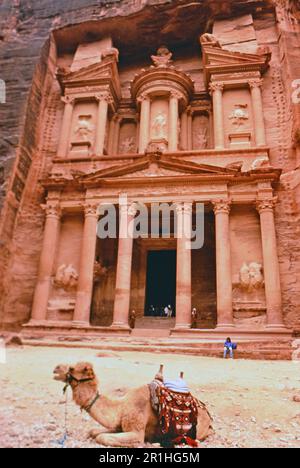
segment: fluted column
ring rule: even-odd
[[[215,219],[216,243],[216,261],[217,283],[217,324],[218,328],[224,328],[233,327],[233,305],[232,282],[231,252],[230,241],[230,227],[229,222],[230,206],[230,202],[226,200],[218,200],[213,203],[214,207]]]
[[[192,293],[192,263],[191,237],[192,227],[192,203],[179,203],[177,206],[177,276],[176,299],[176,329],[186,329],[191,327]]]
[[[97,208],[97,204],[93,204],[87,203],[85,207],[85,216],[82,241],[81,248],[79,277],[78,282],[76,298],[76,303],[73,321],[81,325],[89,325],[90,319],[90,311],[92,299],[95,256],[97,233],[97,225],[98,219]]]
[[[279,263],[278,258],[276,234],[275,228],[274,213],[275,199],[271,200],[263,200],[257,202],[257,209],[260,215],[261,230],[263,257],[264,271],[265,289],[267,309],[267,320],[268,326],[274,328],[278,327],[283,328],[282,304]]]
[[[108,93],[105,93],[96,95],[96,100],[98,101],[97,122],[96,134],[95,145],[95,156],[102,156],[104,153],[104,148],[105,140],[107,125],[108,107],[110,99]]]
[[[263,81],[262,79],[257,79],[255,80],[250,80],[249,84],[251,92],[252,101],[253,117],[255,132],[255,138],[257,146],[266,146],[266,136],[264,119],[262,97],[261,88]]]
[[[169,103],[169,143],[168,148],[170,152],[174,152],[178,150],[178,128],[179,106],[179,100],[180,96],[176,93],[171,93]]]
[[[115,298],[113,318],[113,322],[112,327],[119,328],[128,328],[128,322],[130,303],[131,280],[132,266],[133,240],[133,231],[134,225],[133,221],[136,214],[136,206],[120,205],[120,217],[119,240],[116,281]]]
[[[144,95],[139,98],[139,102],[141,102],[140,124],[139,145],[139,153],[141,154],[145,153],[146,150],[149,142],[150,124],[150,114],[151,102],[149,97]]]
[[[59,235],[61,211],[58,203],[48,203],[45,208],[46,212],[46,220],[44,230],[44,235],[42,248],[39,266],[37,282],[35,290],[31,317],[31,321],[42,321],[46,320],[48,303],[51,285],[51,278],[53,273],[53,269],[58,240]]]
[[[221,83],[210,83],[210,89],[213,100],[213,107],[214,129],[214,135],[215,149],[223,149],[225,145],[224,128],[223,104],[223,93],[224,85]]]
[[[188,118],[187,111],[184,111],[181,116],[181,130],[180,137],[181,149],[186,151],[188,148]]]
[[[66,96],[61,99],[65,104],[64,112],[63,117],[59,142],[57,153],[58,157],[65,158],[68,156],[68,152],[70,143],[70,137],[72,122],[73,110],[75,101],[74,97]]]

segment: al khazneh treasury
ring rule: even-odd
[[[288,343],[300,325],[300,251],[299,247],[300,179],[300,115],[296,80],[300,78],[300,32],[296,2],[251,2],[245,7],[218,11],[217,2],[178,2],[157,10],[137,2],[116,2],[139,5],[137,11],[71,23],[51,29],[42,60],[33,77],[15,162],[2,210],[2,258],[1,321],[3,329],[20,329],[25,337],[97,337],[105,335],[150,336],[162,328],[166,336],[210,339],[231,335],[241,340],[254,340]],[[135,211],[119,205],[119,198],[126,195],[129,203],[139,201],[150,207],[154,203],[167,203],[175,205],[172,223],[181,222],[190,227],[195,225],[196,203],[205,205],[205,242],[200,250],[185,249],[185,238],[97,238],[98,204],[113,204],[118,214],[118,230],[135,217]],[[161,309],[170,304],[177,314],[171,318],[162,317]],[[137,312],[136,328],[132,331],[127,324],[131,310]],[[198,8],[208,3],[215,4],[215,10],[205,12]],[[192,307],[199,312],[192,329]]]

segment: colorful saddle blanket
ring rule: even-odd
[[[164,384],[155,381],[150,384],[151,401],[154,410],[158,413],[161,435],[161,442],[164,447],[173,447],[177,445],[182,445],[197,446],[196,439],[198,411],[199,403],[197,399],[191,395],[188,388],[183,380],[179,379],[178,381],[165,381]]]

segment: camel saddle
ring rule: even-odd
[[[171,382],[159,383],[154,381],[150,387],[151,399],[153,408],[158,414],[159,419],[162,443],[163,447],[170,447],[188,445],[193,447],[197,446],[196,439],[198,410],[199,404],[197,399],[189,392],[187,387],[183,385],[176,392],[177,386],[177,382]]]

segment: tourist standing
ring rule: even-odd
[[[197,323],[198,313],[196,308],[193,308],[192,311],[191,315],[192,319],[192,328],[197,328]]]
[[[134,329],[135,327],[136,318],[136,314],[135,310],[132,310],[129,315],[129,325],[131,329]]]

